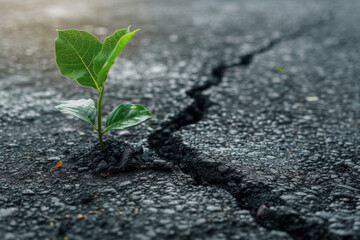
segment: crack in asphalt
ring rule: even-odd
[[[255,57],[270,50],[280,43],[286,41],[295,39],[302,36],[311,29],[317,28],[330,20],[332,17],[331,13],[329,18],[323,19],[315,23],[304,25],[297,30],[289,34],[274,39],[270,41],[265,45],[251,52],[239,57],[238,62],[227,65],[222,62],[212,68],[210,78],[204,84],[195,86],[187,91],[187,95],[195,101],[168,121],[161,124],[161,128],[153,132],[148,138],[149,146],[162,158],[179,165],[181,171],[191,176],[198,185],[211,185],[224,189],[230,193],[235,197],[240,208],[248,209],[256,221],[265,228],[273,230],[280,230],[286,232],[295,239],[320,238],[327,238],[330,234],[325,224],[313,223],[306,220],[298,213],[285,207],[273,211],[266,206],[280,206],[284,203],[280,198],[279,194],[273,193],[271,187],[261,182],[244,182],[245,175],[240,171],[235,169],[228,164],[218,161],[203,153],[201,153],[184,143],[180,136],[174,136],[173,133],[188,125],[196,123],[202,120],[209,107],[213,105],[209,96],[203,94],[203,91],[218,85],[222,82],[225,71],[234,67],[241,67],[245,68],[250,65]]]

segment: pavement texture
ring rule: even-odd
[[[289,239],[360,239],[360,71],[359,58],[360,54],[359,1],[303,1],[267,0],[245,1],[226,0],[166,1],[65,0],[60,2],[39,0],[29,1],[0,0],[0,239]],[[120,103],[138,103],[147,107],[157,118],[130,130],[106,133],[106,144],[109,150],[102,154],[97,151],[97,133],[84,123],[52,109],[61,100],[98,97],[95,92],[61,76],[55,64],[54,48],[55,30],[72,28],[87,30],[102,40],[116,29],[130,25],[141,30],[124,51],[110,72],[103,103],[103,112],[107,113]],[[63,164],[62,168],[53,168],[61,159]]]

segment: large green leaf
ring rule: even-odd
[[[126,46],[133,36],[139,29],[132,32],[130,32],[130,27],[126,28],[115,31],[112,35],[106,38],[104,42],[101,50],[99,54],[95,57],[93,68],[98,77],[98,84],[101,85],[106,79],[108,73],[111,67],[114,63],[116,58],[121,52],[125,46]]]
[[[96,74],[93,69],[93,61],[100,51],[102,46],[101,42],[98,41],[95,37],[88,33],[84,31],[75,30],[71,29],[62,31],[58,30],[58,37],[55,41],[55,46],[56,62],[60,70],[61,74],[73,80],[78,81],[80,85],[93,87],[99,90],[97,83],[97,78]]]
[[[125,104],[121,104],[112,111],[108,117],[106,123],[106,127],[105,131],[115,129],[119,129],[119,130],[128,128],[133,127],[140,124],[150,118],[154,117],[146,108],[140,105]]]
[[[92,125],[94,125],[95,120],[96,116],[96,110],[94,101],[91,99],[81,99],[77,100],[73,100],[65,101],[60,102],[58,106],[55,106],[56,109],[64,113],[72,115],[77,117],[91,124]]]

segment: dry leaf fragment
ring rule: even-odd
[[[56,168],[58,168],[62,166],[63,162],[61,159],[55,167]]]
[[[89,214],[101,214],[101,212],[99,211],[89,211]]]
[[[305,98],[307,102],[308,101],[310,102],[317,101],[320,99],[316,96],[309,96]]]

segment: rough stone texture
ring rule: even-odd
[[[359,129],[360,109],[359,53],[359,1],[311,1],[255,0],[137,1],[110,0],[96,1],[67,0],[56,3],[42,0],[26,1],[0,0],[0,235],[5,239],[120,239],[352,239],[358,239],[360,235]],[[96,158],[97,135],[87,124],[58,112],[52,108],[59,100],[96,97],[96,92],[60,76],[55,64],[53,46],[57,29],[77,28],[87,30],[103,39],[114,30],[129,25],[141,30],[118,59],[110,74],[103,103],[105,114],[121,103],[141,103],[158,117],[131,130],[107,133],[106,144],[114,150]],[[148,155],[145,161],[136,162],[134,170],[124,173],[111,172],[109,168],[138,158],[141,150]],[[65,161],[60,169],[53,168],[59,160]],[[282,66],[284,73],[277,71],[276,66]]]

